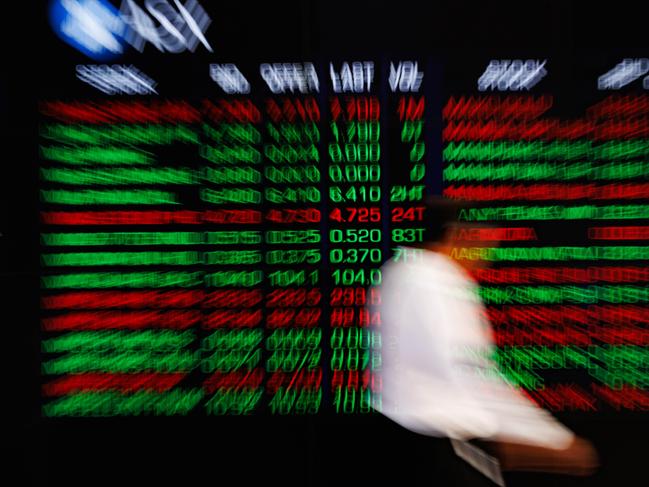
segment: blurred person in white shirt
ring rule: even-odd
[[[597,466],[597,455],[591,443],[579,437],[534,403],[507,381],[493,360],[495,345],[477,284],[469,273],[473,267],[487,264],[476,260],[455,260],[451,257],[452,249],[459,246],[460,230],[472,225],[458,222],[458,215],[463,203],[438,197],[429,197],[426,202],[425,218],[426,240],[417,248],[400,248],[400,258],[393,258],[382,267],[381,302],[373,308],[381,313],[381,324],[378,329],[382,338],[382,414],[409,430],[423,435],[450,438],[456,453],[502,486],[500,472],[492,472],[496,479],[483,469],[534,471],[589,476]],[[472,451],[479,457],[483,452],[495,466],[479,467],[471,461]],[[480,242],[469,242],[474,247]]]

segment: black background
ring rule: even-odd
[[[48,25],[45,2],[14,2],[0,7],[4,9],[0,103],[3,114],[0,225],[0,267],[4,300],[0,322],[4,329],[5,385],[4,404],[10,407],[2,457],[10,465],[4,476],[17,475],[16,485],[155,485],[219,485],[228,481],[242,485],[366,485],[391,471],[402,472],[414,461],[427,462],[426,442],[419,442],[421,458],[404,463],[376,461],[376,449],[397,451],[413,439],[378,418],[342,417],[157,418],[43,420],[39,416],[38,261],[36,116],[38,99],[52,93],[77,95],[78,86],[68,85],[62,72],[87,59],[56,38]],[[471,90],[489,58],[550,58],[562,64],[547,78],[565,115],[579,114],[595,95],[595,77],[609,69],[623,57],[648,56],[644,11],[619,1],[605,6],[567,1],[517,2],[399,2],[355,1],[202,2],[212,18],[207,37],[216,51],[212,58],[201,52],[201,58],[238,63],[342,59],[436,57],[444,60],[449,92]],[[616,485],[645,485],[644,458],[647,447],[648,422],[644,414],[623,412],[603,415],[557,414],[563,422],[595,443],[603,465],[595,476],[585,479],[540,476],[512,479],[511,485]],[[452,485],[433,470],[427,485]],[[167,57],[147,49],[147,62],[153,66]],[[182,53],[175,62],[188,66],[195,65],[190,53]],[[602,68],[591,74],[579,66],[585,63]],[[590,78],[593,90],[583,90],[583,78]],[[191,70],[178,70],[184,76],[191,76]]]

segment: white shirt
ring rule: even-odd
[[[482,438],[555,448],[565,448],[574,438],[573,433],[554,419],[550,414],[538,407],[506,381],[491,358],[495,349],[490,326],[486,319],[475,281],[448,256],[428,250],[421,250],[421,257],[414,261],[388,261],[382,268],[381,302],[372,308],[381,312],[382,364],[382,413],[408,429],[422,434],[460,439]]]

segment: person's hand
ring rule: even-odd
[[[494,442],[490,444],[489,452],[498,458],[503,471],[539,471],[580,476],[592,475],[600,464],[597,453],[591,442],[583,438],[575,437],[571,443],[564,449],[556,449],[503,442]]]
[[[557,466],[567,469],[566,473],[584,476],[593,474],[599,466],[599,460],[597,452],[591,442],[583,438],[575,437],[572,443],[564,450],[559,450]]]

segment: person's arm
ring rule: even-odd
[[[486,452],[491,454],[499,460],[502,470],[542,471],[578,475],[588,475],[594,472],[598,464],[598,458],[594,447],[588,440],[578,437],[546,411],[540,407],[509,382],[492,358],[494,349],[492,331],[486,317],[482,303],[479,299],[457,307],[453,320],[463,320],[465,337],[461,333],[455,334],[455,345],[452,338],[450,345],[457,347],[456,352],[451,354],[451,375],[467,394],[473,395],[477,404],[487,412],[494,422],[494,432],[478,441]],[[465,338],[478,349],[462,352],[462,342]]]
[[[461,441],[480,439],[487,441],[495,455],[507,469],[543,469],[550,472],[553,465],[560,470],[576,463],[577,470],[590,468],[589,456],[581,453],[583,442],[577,441],[574,434],[508,384],[492,362],[483,362],[460,352],[471,348],[486,349],[492,346],[487,323],[483,323],[480,303],[470,299],[465,283],[442,267],[440,272],[422,267],[421,273],[409,270],[400,275],[401,268],[386,271],[383,292],[384,301],[380,309],[383,317],[382,336],[384,414],[411,431],[426,435],[447,437]],[[565,454],[564,464],[556,463],[557,455]],[[495,380],[480,373],[490,371]]]

